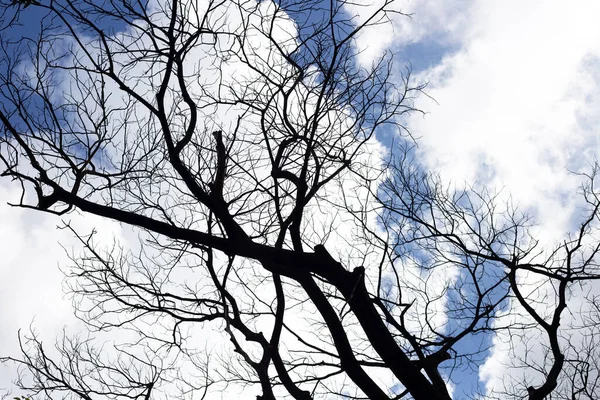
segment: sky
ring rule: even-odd
[[[578,188],[582,180],[570,171],[585,171],[600,153],[600,26],[597,22],[600,6],[599,2],[525,1],[464,1],[454,2],[414,0],[397,2],[400,10],[412,16],[394,18],[390,25],[378,27],[364,33],[357,46],[362,47],[361,62],[367,64],[385,50],[393,50],[398,73],[411,64],[415,83],[428,82],[427,95],[418,98],[415,103],[425,114],[415,114],[406,122],[418,143],[417,156],[427,168],[440,172],[443,179],[457,185],[476,182],[491,188],[500,188],[536,217],[540,240],[549,244],[559,241],[578,219]],[[15,352],[17,329],[27,330],[31,323],[44,339],[52,342],[65,326],[76,327],[69,300],[63,294],[63,276],[58,267],[68,262],[64,250],[74,245],[71,235],[55,227],[61,223],[55,218],[30,211],[11,208],[5,203],[19,196],[17,188],[5,179],[0,181],[0,277],[3,289],[0,293],[0,355]],[[499,342],[489,339],[496,344],[479,373],[456,383],[456,396],[478,384],[490,389],[502,381],[505,370],[501,363],[503,355]],[[122,235],[121,228],[109,222],[73,214],[68,217],[84,228],[94,226],[109,240],[114,235]],[[9,384],[0,370],[0,391]],[[389,144],[389,137],[381,136],[380,141]]]

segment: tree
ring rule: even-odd
[[[24,194],[15,205],[65,217],[74,212],[92,213],[136,228],[141,240],[134,247],[116,243],[109,247],[64,223],[80,239],[83,254],[71,254],[70,283],[78,315],[93,333],[127,330],[127,340],[103,345],[91,337],[62,337],[53,353],[33,334],[21,339],[22,356],[4,358],[24,368],[18,386],[35,397],[112,398],[205,397],[220,391],[259,390],[261,399],[288,398],[450,399],[450,382],[456,371],[480,366],[488,346],[484,334],[539,335],[542,360],[521,352],[513,358],[516,368],[528,368],[525,382],[508,382],[504,395],[541,399],[551,395],[596,396],[598,375],[594,357],[598,304],[589,283],[600,277],[596,261],[600,244],[595,239],[599,202],[594,170],[583,189],[585,216],[579,230],[552,251],[541,250],[531,232],[531,220],[498,195],[474,188],[452,191],[412,161],[410,145],[400,145],[386,162],[374,138],[375,132],[408,133],[402,124],[405,113],[416,112],[411,101],[424,87],[410,84],[410,70],[399,79],[388,53],[368,67],[359,63],[355,40],[364,30],[400,13],[390,1],[358,8],[351,2],[226,0],[214,1],[173,0],[168,2],[59,0],[32,2],[2,1],[0,89],[0,157],[4,175],[21,185]],[[12,29],[34,9],[43,13],[36,37],[17,37]],[[591,307],[568,311],[580,317],[561,329],[574,289],[587,293]],[[221,349],[210,350],[203,338],[211,328],[228,336]],[[579,344],[568,340],[568,330],[577,326],[589,334]]]

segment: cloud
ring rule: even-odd
[[[427,91],[431,98],[422,95],[415,105],[426,112],[426,116],[414,115],[408,120],[408,128],[418,140],[418,157],[428,169],[440,172],[443,179],[460,187],[466,183],[503,190],[500,198],[511,198],[521,209],[534,215],[539,224],[534,235],[546,247],[562,241],[566,232],[574,230],[582,217],[581,197],[577,191],[583,179],[572,172],[589,171],[591,165],[600,154],[600,28],[596,20],[600,4],[590,1],[565,5],[558,1],[544,2],[471,2],[447,3],[412,1],[398,4],[397,9],[412,16],[411,20],[401,16],[392,17],[392,24],[374,27],[364,32],[357,44],[362,64],[368,65],[388,49],[396,53],[395,63],[402,65],[414,59],[415,83],[429,82]],[[500,335],[493,337],[491,355],[480,372],[489,389],[501,388],[508,375],[509,348],[518,354],[532,337],[512,338]],[[572,292],[573,308],[586,313],[589,308],[584,299],[584,293],[589,298],[600,289],[594,286]],[[511,312],[498,315],[513,321],[521,310],[513,303]],[[520,280],[523,285],[535,284],[538,278],[523,275]],[[565,316],[565,325],[580,324],[577,316]],[[539,290],[551,295],[552,289],[546,284]],[[538,346],[535,351],[538,362],[544,363]],[[575,331],[581,338],[585,331]]]
[[[539,202],[542,194],[571,193],[574,188],[573,180],[566,167],[584,168],[585,163],[580,154],[591,157],[590,146],[596,136],[593,124],[581,125],[579,115],[586,115],[589,122],[600,117],[595,111],[596,96],[593,89],[599,86],[593,74],[595,55],[600,54],[599,30],[589,10],[566,10],[560,5],[553,7],[546,5],[539,10],[530,3],[517,13],[507,4],[489,2],[473,12],[472,28],[466,32],[461,49],[418,77],[430,81],[429,92],[437,104],[423,97],[418,105],[430,113],[423,118],[414,118],[409,122],[414,135],[420,136],[421,155],[427,165],[441,172],[448,180],[489,183],[493,186],[506,185],[512,194],[527,205]],[[555,29],[567,21],[574,21],[573,29]]]
[[[503,197],[511,196],[521,209],[531,212],[539,223],[536,236],[546,246],[562,241],[565,233],[576,228],[573,222],[580,222],[581,212],[578,188],[582,179],[569,171],[586,171],[600,152],[599,132],[600,120],[600,78],[598,71],[600,56],[600,30],[595,17],[600,10],[599,3],[579,3],[568,7],[558,2],[520,2],[518,9],[512,2],[480,2],[469,7],[464,28],[448,30],[456,42],[457,49],[441,56],[438,64],[420,73],[416,80],[429,82],[428,93],[435,101],[421,96],[416,105],[428,113],[424,116],[415,116],[409,120],[409,128],[419,139],[418,156],[428,168],[439,171],[445,180],[460,186],[466,182],[497,188],[504,187]],[[481,373],[489,389],[502,387],[508,346],[522,350],[527,341],[510,343],[503,336],[494,338],[492,352]],[[522,284],[532,283],[532,277],[522,277]]]
[[[439,0],[428,1],[424,0],[406,1],[395,1],[385,7],[390,11],[387,16],[391,24],[377,24],[365,30],[360,34],[356,44],[359,52],[359,61],[364,65],[368,65],[388,50],[395,52],[401,51],[408,46],[417,51],[426,51],[427,49],[453,47],[458,43],[463,34],[470,16],[473,1],[450,2]],[[357,22],[363,22],[370,14],[364,10],[366,5],[372,10],[383,6],[384,0],[366,1],[350,2],[344,5],[344,9],[351,15],[356,15]],[[414,58],[415,54],[403,53],[403,57],[399,63],[411,62]],[[384,22],[384,20],[372,22]]]
[[[20,356],[17,333],[20,329],[25,336],[31,327],[50,348],[65,327],[69,332],[79,332],[83,325],[74,317],[70,299],[64,295],[63,275],[59,268],[69,264],[66,252],[76,246],[72,233],[56,228],[62,222],[53,216],[28,210],[10,207],[7,202],[16,203],[21,193],[19,188],[3,180],[0,184],[0,237],[2,241],[0,248],[2,256],[0,260],[0,280],[2,287],[0,294],[0,356]],[[103,240],[111,241],[113,236],[120,234],[118,225],[102,219],[88,216],[84,219],[80,214],[70,214],[67,219],[75,226],[86,229],[97,228]],[[15,371],[8,365],[1,365],[0,370],[0,393],[11,387],[11,382],[15,377]]]
[[[9,207],[5,202],[17,200],[17,190],[7,188],[6,185],[0,185],[0,198],[3,202],[0,206],[0,230],[2,258],[0,262],[0,281],[2,285],[0,296],[0,352],[4,355],[17,355],[17,330],[21,328],[26,330],[33,318],[42,325],[60,329],[71,313],[69,302],[62,300],[61,275],[56,266],[56,261],[61,258],[61,249],[56,241],[57,237],[53,232],[55,224],[48,224],[48,219],[44,215],[33,219],[31,213]],[[5,369],[0,375],[0,389],[8,387],[11,377]]]

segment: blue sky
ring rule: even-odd
[[[600,31],[596,19],[600,12],[597,4],[589,2],[567,7],[564,2],[554,1],[507,2],[495,1],[477,3],[468,1],[452,6],[436,1],[428,1],[399,2],[403,11],[411,13],[413,18],[395,18],[389,27],[379,27],[364,34],[359,45],[365,48],[363,63],[385,50],[394,51],[398,70],[410,62],[416,82],[429,82],[428,93],[434,100],[423,96],[417,99],[417,106],[427,112],[425,116],[416,115],[407,122],[411,130],[419,138],[417,156],[426,168],[439,171],[446,181],[459,185],[465,182],[474,182],[494,188],[503,187],[506,197],[510,194],[523,209],[531,210],[537,218],[540,240],[549,244],[559,241],[578,219],[578,198],[576,194],[580,180],[568,170],[583,171],[598,155],[600,148]],[[12,282],[0,295],[0,354],[13,345],[16,328],[26,328],[34,316],[36,325],[51,341],[64,324],[72,324],[70,305],[61,292],[62,277],[55,265],[66,260],[57,240],[68,247],[72,240],[66,232],[54,230],[56,222],[45,216],[7,208],[4,200],[0,206],[0,233],[4,239],[3,261],[0,265],[0,281]],[[508,372],[503,366],[507,352],[497,338],[484,338],[484,345],[495,344],[480,375],[470,371],[455,376],[455,398],[478,387],[498,387]],[[94,223],[109,241],[113,234],[127,236],[114,224],[96,219]],[[0,199],[12,199],[19,193],[3,179],[0,183]],[[52,264],[41,272],[36,267],[52,259]],[[25,28],[31,34],[34,24],[26,21]],[[72,216],[83,226],[91,221]],[[18,298],[19,308],[13,306]]]

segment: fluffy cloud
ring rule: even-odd
[[[356,46],[362,51],[361,62],[367,65],[387,50],[395,51],[397,65],[410,61],[416,68],[415,83],[428,82],[427,93],[432,97],[422,96],[415,104],[427,114],[412,116],[408,121],[409,130],[418,138],[418,157],[427,168],[440,172],[443,179],[460,187],[465,183],[502,190],[501,199],[511,197],[514,204],[533,215],[539,224],[534,235],[547,247],[562,242],[567,231],[573,231],[581,220],[581,199],[578,190],[582,180],[575,172],[589,172],[591,165],[600,154],[600,74],[600,30],[595,17],[600,10],[598,2],[578,2],[567,6],[559,1],[514,3],[497,1],[446,3],[414,1],[394,3],[394,8],[413,17],[392,16],[392,24],[375,27],[363,33]],[[506,379],[509,350],[524,350],[528,337],[521,341],[497,335],[494,339],[491,354],[481,372],[481,377],[486,380],[488,390],[501,389]],[[521,276],[521,284],[530,285],[538,279],[533,276]],[[552,288],[546,285],[538,289],[552,298]],[[588,304],[573,304],[574,309],[585,311]],[[512,318],[519,314],[519,307],[513,306]],[[583,289],[572,295],[582,300]],[[592,294],[599,288],[588,288]]]
[[[63,275],[58,267],[65,267],[68,263],[67,251],[78,248],[73,236],[69,231],[57,229],[61,222],[52,216],[27,210],[10,207],[7,202],[16,203],[21,194],[19,188],[4,181],[0,185],[0,251],[2,255],[0,262],[0,280],[2,287],[0,294],[0,356],[20,356],[17,330],[27,337],[30,326],[50,348],[63,329],[72,332],[81,331],[82,324],[74,317],[70,299],[64,296]],[[115,235],[119,235],[120,229],[117,224],[88,215],[84,220],[80,214],[70,214],[66,221],[86,232],[95,227],[99,232],[101,239],[110,243]],[[0,365],[0,394],[9,388],[16,373],[10,365]]]
[[[598,3],[579,3],[568,7],[558,2],[529,2],[516,5],[510,2],[481,2],[470,7],[465,29],[450,28],[450,34],[457,42],[459,50],[443,55],[440,63],[420,74],[416,79],[429,82],[428,93],[435,101],[422,97],[416,105],[429,113],[409,120],[410,130],[419,138],[419,156],[427,167],[441,172],[443,178],[458,185],[475,182],[494,188],[504,187],[503,195],[510,195],[520,208],[531,212],[540,223],[536,235],[546,246],[562,241],[566,232],[574,229],[581,216],[578,189],[582,179],[570,171],[589,171],[590,165],[599,154],[600,80],[597,71],[600,64],[600,29],[594,16],[600,11]],[[489,389],[502,387],[507,345],[504,337],[495,337],[492,355],[481,372]],[[522,283],[529,283],[530,278],[522,277]]]
[[[554,6],[529,3],[517,11],[509,3],[481,3],[472,13],[471,28],[464,33],[464,42],[460,50],[444,58],[443,62],[418,77],[430,82],[429,93],[437,103],[423,99],[419,106],[430,113],[424,118],[415,118],[409,123],[413,132],[420,137],[421,155],[427,165],[442,172],[445,178],[459,182],[465,181],[487,183],[495,187],[504,185],[524,206],[537,206],[542,214],[550,207],[564,207],[564,196],[573,193],[578,181],[566,168],[578,170],[585,168],[598,148],[596,123],[600,118],[596,111],[598,82],[593,72],[598,66],[597,57],[600,53],[600,31],[589,9],[566,9],[560,3]]]
[[[450,2],[438,0],[429,1],[423,0],[390,2],[385,0],[370,2],[351,2],[345,5],[345,9],[352,14],[356,14],[356,20],[363,23],[370,13],[364,11],[365,4],[374,9],[384,6],[391,11],[386,15],[391,24],[377,24],[370,29],[364,30],[357,41],[357,46],[360,51],[359,61],[367,66],[386,50],[401,51],[403,47],[418,44],[437,47],[452,47],[459,44],[471,15],[471,9],[472,1]],[[405,54],[408,61],[412,61],[411,54]],[[381,20],[372,22],[385,22]]]

